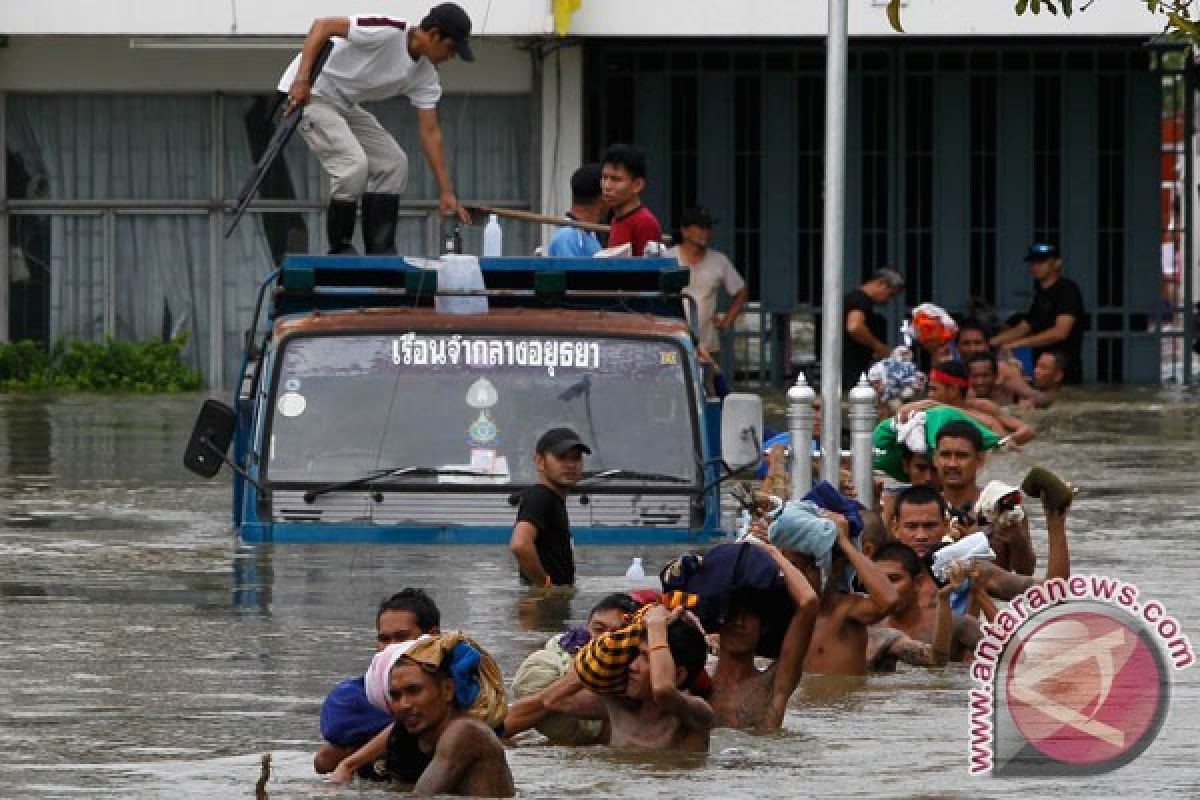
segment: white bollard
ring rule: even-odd
[[[799,372],[796,382],[787,392],[789,429],[791,448],[791,487],[790,498],[797,501],[810,490],[812,485],[813,436],[812,432],[816,392],[809,386],[803,373]]]
[[[868,509],[874,509],[873,459],[874,455],[873,434],[877,419],[877,394],[868,382],[864,373],[858,383],[849,393],[849,424],[851,435],[851,476],[858,495],[858,500]]]

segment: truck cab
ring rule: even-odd
[[[567,502],[574,536],[581,543],[699,542],[720,534],[720,403],[706,401],[692,332],[683,315],[685,275],[671,259],[481,259],[482,289],[448,289],[439,270],[403,258],[292,257],[263,284],[264,323],[247,340],[245,379],[232,408],[210,400],[202,410],[184,462],[196,471],[215,474],[222,459],[234,467],[233,521],[244,542],[312,542],[495,543],[508,541],[521,492],[537,482],[533,443],[549,428],[569,426],[590,446],[583,479]],[[752,422],[743,424],[742,439],[755,438]]]

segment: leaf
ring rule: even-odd
[[[1040,12],[1041,0],[1031,0],[1031,10],[1034,15],[1036,15]]]
[[[1174,13],[1168,14],[1169,26],[1189,37],[1194,41],[1200,41],[1200,24]]]
[[[900,14],[901,0],[888,0],[886,11],[889,22],[893,30],[899,33],[904,33],[900,18]]]
[[[1073,0],[1061,0],[1061,5],[1063,13],[1065,17],[1069,17],[1073,14],[1072,4]]]
[[[1024,15],[1028,9],[1029,4],[1029,0],[1017,0],[1015,11],[1017,15]]]

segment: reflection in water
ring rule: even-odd
[[[274,576],[271,545],[243,545],[237,549],[232,559],[233,581],[232,606],[237,611],[269,614]]]
[[[379,601],[405,586],[427,587],[441,608],[444,628],[463,628],[479,638],[510,677],[523,658],[566,624],[578,623],[600,596],[625,587],[622,576],[632,555],[643,556],[649,572],[679,553],[671,547],[579,547],[577,590],[542,596],[518,585],[510,553],[502,546],[306,545],[239,547],[229,533],[228,475],[206,483],[184,472],[179,461],[200,397],[160,398],[0,396],[0,503],[0,738],[7,747],[0,796],[163,796],[191,798],[250,796],[259,777],[261,754],[272,753],[273,773],[266,787],[272,797],[396,797],[374,786],[338,792],[321,783],[310,770],[321,698],[336,681],[364,670],[374,650],[374,616]],[[1045,784],[1027,781],[981,782],[964,789],[967,673],[961,665],[847,681],[807,676],[792,702],[781,733],[763,736],[717,730],[706,758],[523,744],[509,753],[522,797],[794,797],[829,789],[859,796],[1046,794]],[[1122,396],[1079,397],[1037,418],[1044,435],[1019,454],[997,456],[984,477],[1016,478],[1040,462],[1085,485],[1070,524],[1072,558],[1078,571],[1110,573],[1137,584],[1185,625],[1200,618],[1192,587],[1200,559],[1194,532],[1200,520],[1200,411],[1193,396],[1135,391]],[[1062,797],[1149,796],[1200,783],[1192,744],[1200,734],[1196,680],[1182,672],[1173,690],[1174,706],[1161,736],[1139,760],[1111,775],[1054,785]],[[1034,546],[1045,559],[1045,536],[1034,512]]]
[[[573,590],[565,588],[556,588],[549,591],[529,589],[519,594],[515,606],[515,616],[522,630],[544,632],[550,634],[561,632],[571,615],[571,601],[575,594]]]

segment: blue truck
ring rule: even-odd
[[[567,503],[574,535],[579,543],[704,542],[722,534],[721,481],[735,468],[759,461],[762,407],[754,395],[729,395],[724,402],[706,399],[694,336],[684,315],[686,273],[671,259],[480,258],[483,287],[448,289],[444,264],[399,257],[291,256],[262,283],[246,346],[241,380],[230,405],[211,399],[203,404],[185,454],[184,465],[201,476],[214,477],[223,463],[232,467],[232,521],[243,542],[506,543],[519,493],[538,480],[532,455],[536,438],[549,427],[572,426],[593,449],[585,462],[585,477]]]

